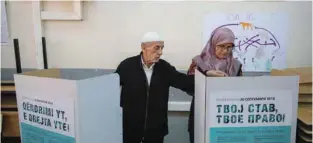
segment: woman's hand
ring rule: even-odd
[[[210,70],[206,72],[207,77],[208,76],[221,77],[226,77],[227,75],[227,74],[221,71],[215,70]]]

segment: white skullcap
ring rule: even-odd
[[[142,38],[141,43],[149,42],[158,41],[163,41],[163,40],[158,33],[154,32],[147,32],[147,34],[146,32]]]

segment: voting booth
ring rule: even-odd
[[[298,104],[299,78],[298,76],[268,76],[246,77],[207,77],[198,71],[196,71],[195,80],[195,134],[195,143],[263,143],[267,142],[288,143],[296,143],[297,112]]]
[[[122,110],[120,107],[120,91],[119,76],[115,74],[104,75],[106,74],[97,71],[85,73],[75,72],[75,70],[47,69],[28,72],[14,75],[18,108],[19,121],[20,125],[21,139],[22,143],[33,143],[37,142],[46,143],[99,143],[103,142],[114,143],[122,143]]]

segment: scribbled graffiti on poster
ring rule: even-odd
[[[287,41],[287,29],[288,24],[287,21],[287,15],[282,13],[258,14],[249,13],[227,14],[220,13],[210,14],[205,15],[204,19],[203,44],[205,45],[213,31],[218,28],[225,27],[230,28],[234,33],[236,37],[235,46],[233,50],[233,56],[240,61],[243,65],[243,71],[269,71],[273,68],[281,69],[286,67],[286,57],[285,57]]]

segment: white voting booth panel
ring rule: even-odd
[[[298,98],[299,80],[299,76],[269,76],[247,77],[206,77],[198,71],[196,71],[195,80],[195,143],[263,143],[267,142],[284,143],[295,143],[296,139],[296,133]]]
[[[13,75],[15,82],[19,116],[21,136],[22,143],[33,143],[37,142],[44,143],[122,143],[122,110],[120,107],[120,93],[119,76],[116,74],[105,75],[101,73],[91,72],[82,76],[74,71],[55,69],[50,69],[46,70],[40,70]]]

